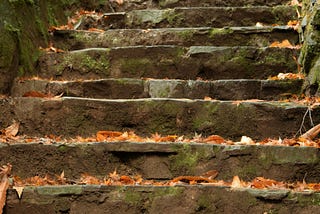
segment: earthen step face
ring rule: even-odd
[[[51,140],[51,143],[44,144],[47,139],[27,144],[21,144],[1,145],[0,156],[10,154],[7,159],[14,166],[12,173],[23,178],[27,178],[48,173],[58,175],[63,171],[66,178],[73,180],[80,179],[81,174],[86,173],[102,178],[115,170],[121,175],[141,175],[144,179],[169,180],[179,176],[188,175],[202,175],[213,169],[219,172],[216,179],[230,182],[235,174],[245,181],[250,181],[257,177],[264,177],[285,182],[292,182],[306,180],[310,183],[320,181],[319,177],[314,175],[320,174],[320,167],[319,148],[307,147],[300,147],[253,145],[223,145],[204,143],[162,142],[93,142],[89,143],[81,142],[67,144]]]
[[[21,122],[20,133],[30,135],[42,136],[50,134],[68,136],[90,136],[100,130],[112,130],[121,131],[132,130],[141,135],[149,135],[150,133],[173,134],[189,136],[193,136],[195,132],[200,133],[206,136],[214,134],[220,135],[227,138],[237,139],[244,135],[249,136],[255,139],[262,139],[270,137],[277,138],[293,137],[299,129],[304,115],[308,108],[306,105],[284,102],[271,102],[262,101],[258,102],[255,100],[242,102],[206,100],[174,99],[156,98],[134,99],[97,99],[64,97],[57,99],[27,98],[15,98],[2,105],[3,113],[7,109],[13,109],[9,113],[2,116],[7,121],[11,121],[11,118]],[[313,123],[318,123],[319,113],[317,107],[312,113],[314,119]]]
[[[206,45],[211,46],[248,46],[267,47],[271,44],[276,41],[280,42],[287,39],[293,45],[297,44],[299,40],[298,32],[291,27],[285,26],[268,26],[254,27],[240,27],[210,28],[205,27],[197,28],[161,28],[144,30],[146,29],[118,29],[108,30],[104,32],[97,32],[73,30],[58,30],[53,32],[53,37],[51,38],[55,46],[65,51],[84,49],[88,48],[103,47],[109,48],[114,47],[145,45],[151,46],[154,45],[176,45],[188,47],[189,46],[202,46]]]
[[[89,186],[76,185],[70,186],[51,187],[49,186],[41,187],[28,187],[24,189],[23,199],[19,199],[15,191],[11,189],[8,193],[8,204],[5,209],[7,213],[33,213],[37,214],[46,213],[95,213],[99,214],[110,213],[117,213],[122,214],[133,213],[184,213],[188,214],[195,213],[263,213],[277,211],[280,213],[317,213],[319,210],[318,202],[320,197],[320,193],[313,193],[291,192],[287,190],[262,190],[242,188],[236,189],[231,189],[227,187],[204,186],[200,188],[197,186],[186,186],[184,185],[172,187],[168,186],[161,187],[157,186],[126,186],[122,187],[93,185]]]
[[[293,58],[297,56],[299,51],[294,49],[258,47],[250,46],[228,47],[200,46],[184,47],[163,45],[161,46],[137,46],[106,49],[108,48],[93,48],[63,53],[56,53],[44,54],[40,59],[39,77],[48,79],[52,78],[65,80],[76,79],[126,78],[152,78],[159,79],[163,78],[176,79],[195,79],[200,78],[206,80],[231,79],[264,79],[276,75],[281,72],[297,72],[297,65]]]
[[[208,27],[241,26],[255,26],[257,22],[263,23],[267,25],[286,25],[289,20],[297,19],[297,11],[291,6],[276,6],[272,7],[262,6],[251,6],[247,7],[191,7],[156,10],[135,10],[124,13],[107,13],[100,18],[97,18],[89,16],[84,18],[77,29],[84,30],[91,28],[107,29],[120,28],[141,28],[145,29],[149,28],[178,27]]]
[[[251,99],[274,100],[286,99],[289,95],[295,95],[301,93],[303,80],[255,80],[251,79],[233,80],[218,80],[214,81],[192,80],[185,80],[141,79],[135,79],[121,78],[119,79],[81,80],[69,81],[32,80],[18,80],[14,83],[11,94],[15,97],[22,97],[31,91],[35,91],[56,96],[60,95],[72,97],[81,97],[105,99],[119,99],[152,98],[177,98],[200,99],[207,97],[220,100],[240,100]]]

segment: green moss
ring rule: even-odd
[[[214,120],[210,119],[219,111],[219,104],[217,103],[206,102],[208,103],[204,103],[202,110],[197,113],[193,121],[193,129],[196,130],[204,130],[208,127],[213,127],[215,124]]]
[[[180,25],[184,22],[183,15],[176,12],[175,10],[169,9],[168,11],[167,9],[163,15],[163,19],[167,20],[167,22],[171,25],[179,26]]]
[[[195,32],[194,30],[191,30],[187,29],[189,30],[184,30],[177,33],[178,36],[184,40],[189,41],[190,39],[191,41],[193,37]]]
[[[125,202],[131,204],[136,205],[140,204],[142,200],[141,193],[130,189],[127,189],[125,192],[125,196],[124,198]]]
[[[184,189],[180,187],[167,187],[165,188],[160,188],[155,191],[154,192],[152,196],[152,198],[157,197],[167,196],[169,195],[171,196],[178,197],[182,195],[184,191]]]
[[[120,68],[123,73],[127,73],[133,75],[144,73],[144,72],[152,69],[152,61],[151,63],[150,59],[144,58],[136,58],[134,59],[122,59],[120,60],[121,68]]]
[[[81,74],[89,73],[90,72],[94,72],[98,74],[103,74],[108,77],[110,63],[108,58],[101,55],[95,56],[85,52],[77,52],[79,53],[68,54],[68,53],[63,56],[61,61],[62,62],[57,65],[56,70],[56,75],[62,75],[63,71],[67,69],[77,70]]]
[[[207,161],[214,155],[213,151],[204,148],[200,149],[201,148],[193,149],[189,144],[185,144],[181,146],[183,147],[176,147],[175,149],[177,153],[176,155],[173,155],[169,157],[170,161],[170,169],[175,172],[173,173],[179,175],[185,174],[189,174],[191,175],[195,173],[196,165],[197,167],[199,163],[203,161]]]
[[[220,36],[222,35],[229,34],[233,33],[233,30],[229,28],[213,28],[209,30],[209,37],[212,38],[213,38],[218,35]]]

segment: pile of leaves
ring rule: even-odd
[[[297,138],[286,139],[273,139],[269,138],[261,141],[255,141],[249,137],[244,136],[237,142],[226,139],[218,135],[212,135],[205,137],[200,134],[196,134],[191,138],[175,135],[161,135],[157,133],[153,134],[149,137],[142,137],[136,134],[132,131],[123,132],[115,131],[98,131],[95,136],[89,137],[77,137],[68,139],[53,135],[48,135],[42,138],[36,137],[30,137],[22,135],[18,135],[20,124],[19,122],[14,121],[12,125],[0,131],[0,143],[30,143],[53,144],[59,143],[63,144],[74,143],[106,142],[123,142],[146,143],[197,143],[208,144],[231,145],[260,145],[283,146],[308,146],[320,148],[320,139],[314,139],[316,135],[318,135],[320,131],[320,125],[316,126],[304,134]],[[312,134],[305,135],[311,131]],[[313,136],[311,138],[306,136]]]

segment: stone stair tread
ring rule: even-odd
[[[201,175],[210,170],[216,170],[219,172],[217,179],[229,181],[236,175],[247,181],[254,179],[256,177],[263,177],[276,180],[289,182],[298,181],[305,179],[309,182],[320,182],[319,178],[311,176],[319,173],[320,159],[318,155],[320,148],[310,147],[269,146],[261,145],[226,145],[197,143],[161,142],[156,143],[148,142],[142,142],[138,143],[130,142],[95,142],[63,143],[43,144],[40,138],[39,143],[30,143],[1,145],[0,150],[0,154],[7,155],[6,161],[10,161],[14,166],[12,173],[22,178],[27,178],[38,174],[43,175],[49,172],[55,174],[60,174],[63,170],[66,177],[70,179],[76,179],[80,177],[82,173],[87,173],[94,176],[103,177],[117,169],[118,174],[139,174],[146,179],[169,180],[182,175]],[[180,164],[187,162],[191,158],[196,161],[189,164]],[[233,163],[237,160],[237,164]]]
[[[163,8],[186,7],[202,7],[215,6],[219,7],[234,6],[269,6],[284,5],[288,5],[290,1],[276,0],[269,1],[261,0],[230,0],[226,1],[216,0],[174,0],[175,1],[169,0],[162,1],[146,0],[141,0],[139,1],[124,1],[122,5],[120,5],[115,2],[111,2],[111,6],[112,6],[114,11],[127,11],[140,9],[155,8],[159,8],[159,9]],[[105,7],[106,10],[111,11],[109,7]]]
[[[140,79],[118,78],[120,79],[109,78],[111,79],[87,80],[63,81],[35,80],[19,80],[15,81],[11,91],[11,96],[16,97],[20,97],[30,91],[37,91],[46,94],[61,95],[75,97],[104,98],[111,99],[124,99],[145,98],[149,97],[154,98],[178,98],[201,99],[208,97],[220,100],[233,100],[256,99],[273,100],[284,99],[291,95],[299,94],[302,88],[303,80],[258,80],[250,79],[228,80],[202,81],[204,80],[190,80],[146,79],[147,80]]]
[[[272,7],[264,6],[234,7],[193,7],[191,8],[185,7],[170,9],[165,9],[159,10],[155,9],[135,10],[124,13],[108,13],[100,19],[96,19],[91,17],[84,17],[79,27],[81,30],[92,28],[106,29],[121,28],[148,28],[171,27],[213,27],[236,26],[255,26],[257,22],[259,22],[272,25],[272,24],[285,25],[288,21],[298,19],[295,8],[291,6],[281,6]]]
[[[42,213],[55,213],[60,212],[83,213],[117,213],[121,214],[134,213],[159,213],[159,209],[164,213],[195,213],[199,212],[212,213],[262,213],[269,211],[277,210],[281,213],[317,213],[319,210],[318,203],[320,196],[319,192],[297,192],[285,190],[265,190],[245,188],[233,189],[226,187],[198,185],[156,186],[111,186],[89,185],[72,185],[68,186],[54,186],[32,187],[25,187],[23,195],[20,200],[15,191],[11,188],[8,193],[7,205],[5,209],[6,213],[27,213],[26,210],[35,214]],[[71,201],[66,195],[72,197]]]
[[[113,78],[149,78],[162,79],[166,78],[173,79],[192,79],[201,78],[205,80],[230,79],[264,79],[281,73],[295,73],[297,70],[297,65],[293,58],[299,54],[299,50],[286,48],[277,48],[246,46],[233,47],[211,46],[197,46],[185,47],[170,45],[160,45],[156,46],[139,46],[104,48],[92,48],[62,53],[44,53],[39,60],[39,65],[38,76],[42,78],[66,79],[90,79]]]
[[[205,45],[218,46],[255,46],[264,47],[268,46],[275,41],[281,41],[288,39],[292,45],[299,43],[298,33],[292,27],[286,26],[267,26],[257,27],[253,26],[251,27],[236,27],[214,28],[207,27],[191,28],[165,28],[142,30],[144,29],[116,29],[108,30],[102,33],[98,32],[75,30],[60,30],[54,31],[54,35],[52,38],[53,43],[55,46],[64,50],[72,50],[97,47],[107,47],[107,48],[123,46],[148,45],[170,45],[193,46]]]
[[[300,128],[303,117],[309,106],[298,103],[289,102],[249,100],[240,102],[196,99],[151,98],[131,99],[101,99],[66,97],[55,99],[48,99],[24,97],[7,99],[2,101],[2,121],[10,121],[14,119],[21,122],[20,133],[29,135],[42,136],[50,134],[68,136],[90,136],[100,130],[113,130],[117,131],[132,130],[141,135],[149,135],[150,133],[173,134],[189,136],[196,132],[206,135],[218,134],[227,138],[236,139],[244,135],[257,139],[272,137],[278,138],[293,137]],[[315,124],[319,123],[319,107],[312,110],[312,116]],[[306,122],[305,129],[311,128]]]

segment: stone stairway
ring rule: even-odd
[[[260,176],[281,181],[292,182],[298,181],[319,182],[320,162],[317,148],[249,145],[225,145],[194,143],[168,142],[155,143],[149,142],[117,142],[65,143],[57,142],[46,144],[41,137],[51,135],[75,138],[93,136],[98,130],[132,131],[142,136],[149,136],[153,133],[191,137],[196,134],[204,136],[217,135],[238,142],[243,135],[258,140],[269,138],[292,138],[299,129],[308,107],[302,104],[280,101],[288,96],[301,93],[303,80],[267,80],[271,76],[275,76],[279,73],[297,73],[298,69],[295,60],[299,55],[299,49],[269,47],[271,43],[288,39],[293,46],[299,44],[299,34],[287,25],[287,21],[298,19],[296,9],[283,1],[242,0],[234,1],[205,0],[201,1],[186,0],[158,1],[142,0],[137,1],[125,1],[121,6],[113,1],[103,8],[105,13],[85,15],[75,25],[77,30],[53,29],[51,39],[55,47],[65,51],[57,53],[43,52],[39,60],[37,77],[27,77],[15,80],[11,92],[12,98],[0,104],[5,114],[0,117],[20,121],[20,134],[39,137],[39,143],[1,145],[0,155],[11,154],[5,160],[14,166],[12,173],[23,178],[49,173],[60,174],[63,170],[67,178],[78,179],[81,173],[87,173],[99,177],[104,177],[116,169],[119,174],[140,175],[145,179],[168,180],[181,175],[200,175],[211,170],[219,171],[217,179],[229,181],[236,175],[247,181]],[[307,213],[319,211],[320,193],[292,192],[288,190],[272,190],[246,189],[231,192],[229,187],[219,187],[207,185],[149,186],[124,186],[75,185],[52,187],[26,187],[20,200],[14,190],[9,190],[5,213],[232,213]],[[51,98],[26,96],[31,91],[63,97]],[[314,123],[319,123],[319,107],[312,111]],[[255,26],[260,22],[264,26]]]

